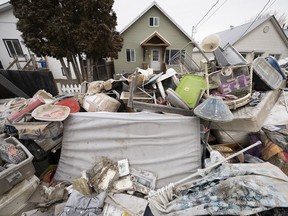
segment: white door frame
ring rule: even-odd
[[[161,69],[162,55],[161,48],[151,48],[151,54],[150,63],[150,67],[153,68],[154,71],[160,71]]]

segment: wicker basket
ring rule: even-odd
[[[277,155],[276,155],[272,157],[267,161],[274,165],[278,167],[287,175],[288,175],[288,163],[284,162],[284,161],[277,157]]]

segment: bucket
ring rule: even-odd
[[[117,112],[121,104],[120,102],[113,98],[103,93],[99,93],[99,94],[85,96],[82,107],[87,111],[90,112],[97,112],[101,111],[112,112]]]

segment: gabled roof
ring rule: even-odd
[[[7,3],[0,4],[0,13],[8,10],[13,8],[13,7],[9,2],[5,2]]]
[[[162,8],[154,1],[154,2],[149,6],[133,20],[125,27],[120,32],[120,34],[122,34],[131,26],[140,18],[148,11],[154,6],[158,8],[176,27],[177,25],[177,27],[184,35],[190,39],[192,38],[176,23]]]
[[[156,46],[154,45],[163,46],[169,46],[170,44],[168,40],[167,40],[160,34],[156,31],[154,32],[140,43],[141,46],[149,46],[153,45]]]
[[[283,29],[283,30],[285,34],[287,38],[288,36],[288,29],[286,28],[287,29]]]
[[[254,23],[252,22],[247,23],[239,26],[233,27],[230,28],[221,32],[215,33],[219,36],[220,40],[220,47],[223,47],[229,43],[233,45],[241,39],[249,34],[254,30],[260,26],[260,25],[269,20],[271,20],[281,37],[285,42],[285,43],[288,47],[288,39],[283,30],[274,16],[270,16],[270,17],[257,20]]]

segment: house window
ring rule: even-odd
[[[17,56],[24,56],[20,43],[18,39],[3,39],[3,41],[8,52],[10,57]]]
[[[252,59],[257,59],[255,58],[260,57],[264,54],[260,52],[255,52],[254,54],[254,58]]]
[[[241,52],[239,53],[243,56],[242,57],[246,59],[248,53],[246,52]]]
[[[136,60],[135,61],[136,58],[135,53],[135,49],[126,49],[126,58],[127,62],[135,62]]]
[[[158,27],[159,25],[159,17],[149,17],[149,26],[152,27]]]
[[[273,56],[274,57],[278,60],[280,59],[281,55],[282,54],[269,54],[269,56]]]
[[[171,49],[167,49],[165,55],[165,63],[168,64],[178,64],[179,62],[179,61],[183,63],[183,62],[185,58],[185,50]]]

